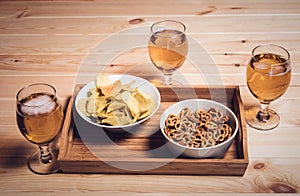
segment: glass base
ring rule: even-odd
[[[173,79],[171,84],[170,85],[164,84],[166,83],[162,80],[156,79],[151,79],[149,80],[153,85],[158,86],[181,86],[182,84],[182,83],[178,81]]]
[[[275,128],[279,125],[280,121],[280,117],[279,116],[275,111],[271,110],[269,110],[270,116],[268,120],[264,120],[264,121],[258,119],[257,116],[260,109],[259,107],[255,107],[245,111],[246,116],[246,120],[249,126],[259,130],[265,130],[263,131],[271,130]]]
[[[28,162],[28,166],[31,171],[37,174],[43,174],[43,175],[47,174],[56,173],[60,170],[60,166],[58,162],[57,163],[56,159],[54,155],[51,161],[52,162],[46,163],[48,164],[43,164],[40,159],[40,154],[41,153],[37,152],[36,153],[32,155],[33,156],[29,158]]]

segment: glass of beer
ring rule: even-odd
[[[16,100],[16,114],[17,122],[19,129],[24,137],[30,142],[39,146],[39,151],[33,155],[28,161],[28,166],[30,170],[38,174],[48,174],[56,172],[59,170],[59,165],[55,158],[50,151],[49,147],[49,143],[54,140],[60,131],[62,126],[63,120],[63,110],[61,105],[58,101],[56,94],[56,89],[52,86],[48,84],[40,83],[35,83],[37,84],[32,84],[23,88],[17,93]]]
[[[254,96],[259,100],[260,104],[260,108],[253,108],[246,111],[246,119],[248,124],[252,127],[261,130],[270,130],[278,126],[280,121],[279,115],[274,111],[269,108],[270,103],[278,98],[284,94],[290,84],[291,76],[290,54],[287,50],[280,46],[274,45],[261,45],[254,48],[252,52],[252,56],[250,61],[247,67],[246,76],[247,84],[249,89]]]
[[[184,24],[180,22],[171,20],[165,20],[154,23],[151,27],[151,34],[150,38],[148,42],[148,51],[150,58],[152,62],[159,70],[163,72],[164,76],[164,85],[172,85],[172,78],[173,72],[183,65],[185,61],[188,51],[188,41],[185,32],[186,28]]]

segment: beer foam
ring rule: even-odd
[[[33,98],[27,101],[21,106],[21,110],[23,114],[28,115],[34,115],[50,113],[51,112],[55,109],[56,103],[52,101],[51,97],[50,97],[47,95],[40,95],[38,96]]]

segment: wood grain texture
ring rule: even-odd
[[[296,0],[256,0],[252,1],[234,0],[225,1],[195,0],[153,0],[149,1],[129,0],[124,1],[106,0],[54,0],[8,1],[0,1],[0,170],[0,192],[5,195],[60,194],[81,195],[85,193],[97,195],[136,195],[152,193],[170,195],[198,195],[202,193],[222,195],[235,193],[256,195],[256,193],[300,193],[300,148],[299,139],[300,115],[299,109],[300,99],[300,2]],[[204,48],[202,52],[191,50],[189,54],[206,55],[205,61],[197,67],[187,60],[184,66],[175,73],[175,79],[182,80],[191,85],[238,85],[245,109],[259,105],[248,89],[245,78],[246,67],[252,50],[256,45],[271,43],[281,45],[290,51],[292,66],[292,83],[284,95],[270,106],[281,115],[281,124],[271,132],[261,132],[247,126],[249,161],[248,169],[243,177],[205,176],[134,175],[74,174],[59,174],[40,176],[31,173],[27,167],[27,158],[37,150],[36,146],[26,141],[17,128],[15,118],[15,94],[22,86],[37,82],[46,82],[54,85],[57,89],[60,98],[64,105],[72,94],[76,84],[93,80],[99,69],[111,74],[126,73],[150,79],[162,79],[161,73],[153,68],[148,56],[146,47],[124,51],[120,51],[119,44],[131,40],[130,36],[123,38],[122,42],[118,40],[101,50],[96,49],[105,39],[115,37],[124,30],[144,28],[147,30],[153,22],[163,19],[171,19],[183,21],[187,27],[187,34]],[[101,64],[101,59],[116,55],[108,65]],[[133,35],[139,38],[147,37],[148,32],[138,32]],[[61,136],[51,146],[56,149],[59,147]]]
[[[20,2],[17,4],[13,1],[2,1],[1,12],[0,11],[2,17],[14,17],[18,18],[25,17],[76,17],[117,16],[152,15],[158,15],[162,16],[177,15],[219,15],[242,14],[276,14],[280,15],[281,14],[292,13],[297,14],[299,13],[297,8],[298,4],[296,0],[290,0],[283,2],[279,0],[273,1],[271,4],[269,0],[246,2],[235,1],[225,2],[220,0],[212,2],[208,0],[196,2],[192,0],[184,1],[176,0],[171,3],[168,1],[162,2],[158,0],[141,2],[137,0],[132,0],[124,2],[122,1],[116,2],[112,0],[108,1],[70,1],[67,0],[63,1],[42,1]],[[66,12],[65,7],[69,7]],[[85,9],[81,9],[84,5]],[[171,5],[172,9],[169,9]],[[150,9],[144,9],[146,8],[152,8]]]

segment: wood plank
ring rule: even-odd
[[[16,36],[0,36],[1,45],[0,46],[0,54],[4,56],[10,54],[22,56],[33,55],[57,55],[62,56],[77,55],[81,56],[94,54],[99,55],[119,54],[123,52],[128,52],[126,55],[132,56],[132,53],[145,55],[147,52],[147,35],[138,35],[122,36],[122,40],[126,43],[130,43],[135,36],[137,40],[144,40],[142,46],[140,41],[136,49],[128,48],[124,45],[126,51],[120,51],[121,49],[112,46],[118,45],[119,38],[115,36],[111,37],[112,41],[109,41],[107,47],[103,41],[106,38],[110,38],[110,36],[95,36],[91,35],[87,36],[73,35],[44,35],[40,36],[32,35],[25,36],[21,34]],[[190,39],[194,39],[196,41],[190,44],[190,54],[199,53],[199,51],[193,50],[193,46],[202,47],[201,54],[218,55],[225,58],[216,58],[218,64],[220,63],[224,63],[232,58],[236,58],[234,63],[244,64],[247,63],[253,48],[257,45],[271,43],[281,45],[286,48],[292,54],[292,59],[299,63],[299,51],[298,46],[300,41],[299,38],[299,34],[287,34],[283,33],[275,36],[271,36],[267,33],[252,34],[212,35],[203,35],[199,34],[191,35]],[[128,58],[127,61],[131,59],[132,58]]]
[[[74,82],[74,76],[59,76],[56,75],[52,76],[44,76],[40,77],[36,76],[32,76],[22,77],[22,81],[20,79],[21,76],[2,76],[0,79],[0,83],[2,84],[0,87],[0,95],[1,99],[15,99],[15,97],[19,89],[23,88],[25,86],[30,84],[39,82],[42,83],[48,83],[54,86],[56,89],[58,93],[58,97],[64,98],[68,97],[72,94],[73,90]]]
[[[112,60],[108,66],[101,66],[103,54],[78,55],[72,54],[48,55],[44,54],[20,55],[0,55],[0,60],[1,62],[0,67],[1,71],[0,75],[8,75],[12,76],[25,75],[70,75],[74,76],[77,72],[86,74],[89,73],[100,72],[100,70],[108,70],[111,72],[124,73],[130,70],[130,73],[135,74],[134,67],[143,66],[143,69],[147,69],[147,72],[157,72],[157,71],[152,64],[148,56],[147,49],[141,47],[140,49],[127,51]],[[235,53],[233,54],[225,52],[224,54],[218,54],[210,53],[204,56],[212,59],[205,60],[196,66],[189,61],[193,59],[188,59],[179,70],[180,72],[188,74],[199,72],[201,69],[205,74],[209,73],[232,74],[244,74],[246,71],[246,66],[250,57],[249,54]],[[300,62],[300,53],[292,53],[291,61],[293,73],[299,73],[300,67],[298,61]],[[206,66],[212,68],[212,71],[206,70]]]
[[[2,35],[18,35],[22,34],[29,35],[53,35],[57,34],[68,35],[107,35],[121,31],[125,29],[138,27],[145,29],[150,28],[151,24],[157,21],[165,19],[165,16],[161,17],[157,16],[153,17],[145,16],[140,17],[141,22],[136,24],[130,24],[133,18],[124,16],[125,17],[115,17],[77,18],[74,21],[73,17],[67,18],[26,18],[16,19],[12,22],[11,18],[3,19],[0,20],[0,31]],[[221,34],[254,33],[262,32],[271,34],[278,33],[289,33],[291,34],[300,32],[300,27],[292,24],[299,22],[300,15],[288,15],[242,15],[237,17],[236,15],[225,15],[210,17],[205,17],[197,16],[193,17],[185,16],[174,16],[168,17],[168,19],[181,21],[187,26],[187,34],[207,33],[216,34]],[[243,24],[251,22],[251,26]]]
[[[293,188],[284,190],[299,191],[299,183],[296,179],[300,174],[298,168],[300,159],[287,159],[283,158],[277,159],[253,159],[244,177],[200,176],[175,176],[165,176],[159,175],[155,176],[147,175],[106,175],[96,174],[92,175],[76,174],[69,175],[65,174],[59,174],[42,176],[33,174],[27,169],[26,162],[27,158],[15,158],[17,164],[13,166],[5,164],[11,159],[4,158],[0,158],[0,162],[3,167],[0,167],[1,177],[0,181],[2,185],[0,188],[1,192],[8,194],[19,194],[23,195],[27,193],[32,195],[32,189],[35,193],[48,194],[50,190],[55,190],[62,194],[69,194],[71,189],[73,195],[82,195],[82,192],[92,194],[99,194],[103,192],[108,193],[127,195],[132,195],[136,193],[141,193],[145,194],[149,193],[179,195],[186,194],[187,190],[193,195],[199,195],[199,193],[214,193],[214,195],[219,195],[232,192],[232,183],[234,186],[235,190],[239,190],[239,193],[268,193],[272,193],[276,192],[271,188],[275,185],[288,185],[284,188]],[[47,190],[42,186],[36,186],[38,182],[42,182],[47,184]],[[28,183],[24,184],[24,180],[29,179],[32,183]],[[64,188],[58,189],[63,182]],[[18,183],[18,189],[15,188]]]
[[[299,157],[300,155],[298,148],[299,144],[296,137],[297,133],[296,127],[299,127],[299,117],[294,120],[298,122],[296,122],[295,127],[287,126],[284,122],[279,125],[279,127],[271,131],[267,132],[260,131],[249,127],[247,127],[248,132],[249,144],[248,143],[249,149],[249,153],[252,158],[261,159],[265,157],[279,158],[284,157],[288,158],[288,157],[292,158]]]
[[[70,53],[75,54],[87,54],[92,48],[96,44],[100,41],[99,37],[93,36],[95,37],[77,36],[67,36],[69,35],[61,36],[36,36],[38,35],[26,36],[21,35],[19,36],[0,36],[1,45],[0,48],[0,53],[6,55],[11,54],[20,55],[24,55],[59,54],[66,54]]]
[[[72,75],[74,76],[78,73],[86,73],[84,74],[109,70],[110,72],[121,73],[126,73],[130,68],[130,73],[135,74],[139,74],[134,72],[134,68],[143,65],[146,72],[158,72],[151,63],[146,50],[142,49],[138,51],[128,50],[113,60],[106,66],[101,65],[103,54],[88,55],[80,54],[82,55],[68,54],[54,55],[44,54],[36,55],[38,54],[26,55],[0,55],[0,68],[1,70],[0,75],[18,76],[23,75],[23,76],[27,75]],[[221,75],[232,74],[234,75],[239,74],[246,74],[246,67],[249,60],[249,54],[235,53],[226,53],[220,54],[208,53],[207,57],[212,59],[206,59],[203,63],[196,66],[188,59],[179,70],[183,73],[188,74],[199,72],[199,70],[203,70],[207,66],[214,68],[211,72],[214,73],[220,73]],[[292,53],[291,61],[292,71],[295,75],[300,72],[300,53]]]
[[[77,72],[81,62],[85,57],[87,55],[74,55],[70,54],[56,55],[42,54],[40,55],[34,54],[30,55],[0,55],[0,67],[1,71],[0,75],[24,75],[29,74],[33,75],[44,74],[48,73],[49,74],[55,74],[59,75],[63,74],[67,75],[72,73],[73,74]]]
[[[28,84],[39,82],[43,82],[52,84],[59,89],[56,90],[59,92],[60,96],[65,97],[71,94],[70,92],[72,91],[75,84],[84,84],[94,80],[97,74],[90,74],[88,75],[80,75],[75,78],[75,76],[64,75],[60,76],[56,75],[43,75],[42,74],[43,78],[36,76],[24,76],[24,81],[18,81],[19,76],[3,76],[0,78],[0,82],[5,85],[0,86],[0,95],[4,98],[10,98],[14,97],[19,89]],[[243,75],[226,75],[212,74],[208,74],[203,76],[198,73],[191,75],[187,77],[183,75],[176,72],[174,75],[174,79],[186,85],[193,85],[197,84],[202,85],[236,85],[245,86],[246,84],[244,73]],[[287,91],[287,97],[300,94],[291,90],[298,88],[300,81],[300,75],[294,75],[291,82],[290,87]],[[142,77],[151,81],[159,81],[163,80],[161,72],[156,72],[150,75],[144,74],[139,74],[135,76]],[[127,74],[131,74],[128,71]],[[8,89],[12,89],[9,92]],[[212,79],[215,78],[215,80]]]
[[[165,9],[169,7],[169,1],[165,1],[163,2],[158,0],[146,1],[141,2],[137,0],[121,1],[116,2],[111,0],[109,1],[72,1],[72,2],[64,0],[65,1],[18,1],[17,5],[14,1],[1,1],[0,12],[2,17],[13,17],[17,18],[24,17],[70,17],[74,16],[79,17],[115,16],[150,15],[162,15],[166,16],[171,15],[207,15],[211,16],[229,14],[241,15],[244,14],[271,14],[275,15],[284,14],[297,14],[299,13],[297,8],[298,2],[294,0],[290,0],[283,2],[279,0],[273,1],[265,0],[261,1],[257,0],[251,2],[243,1],[233,1],[225,2],[220,0],[212,2],[208,0],[202,1],[200,2],[191,0],[185,1],[175,0],[172,4],[177,6],[173,6],[172,9]],[[72,9],[65,9],[65,7],[72,7]],[[81,8],[85,6],[85,10]],[[260,5],[258,9],[257,5]]]

